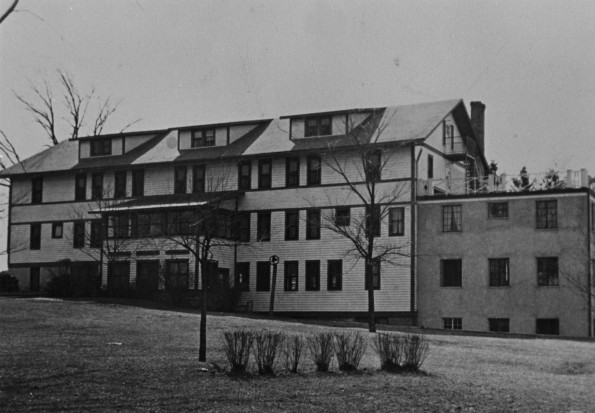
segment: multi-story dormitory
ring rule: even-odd
[[[591,299],[595,235],[595,195],[585,170],[579,177],[569,173],[560,184],[517,189],[508,178],[489,176],[484,150],[484,104],[472,101],[470,117],[461,99],[404,106],[302,114],[272,119],[213,124],[89,137],[60,143],[0,173],[11,180],[9,219],[9,271],[18,277],[22,289],[43,289],[60,260],[70,259],[72,273],[84,278],[99,273],[103,289],[125,286],[141,292],[164,288],[156,274],[163,270],[175,283],[191,289],[200,288],[201,278],[192,254],[171,241],[171,230],[192,231],[193,213],[214,205],[242,217],[239,221],[220,219],[219,238],[236,240],[211,251],[221,274],[229,275],[242,290],[241,305],[255,312],[268,312],[272,273],[269,257],[279,256],[275,312],[290,315],[365,318],[368,304],[363,262],[350,253],[350,241],[319,224],[328,213],[344,225],[353,225],[365,210],[328,158],[341,161],[350,183],[361,184],[362,175],[356,166],[360,148],[354,141],[378,148],[376,162],[385,164],[377,184],[399,195],[391,198],[390,213],[374,226],[378,242],[400,244],[400,258],[375,266],[373,285],[378,320],[436,328],[592,337],[594,318]],[[99,220],[110,220],[107,240],[100,237]],[[582,292],[571,279],[586,286]],[[112,249],[101,248],[111,240]]]

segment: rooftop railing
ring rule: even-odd
[[[552,170],[544,173],[511,175],[503,174],[499,175],[491,174],[484,177],[456,178],[448,177],[441,179],[418,180],[418,192],[419,196],[450,195],[481,194],[496,192],[518,192],[541,191],[572,188],[589,188],[595,191],[595,182],[588,174],[585,168],[578,171],[567,170],[565,175]]]

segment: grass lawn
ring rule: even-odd
[[[198,328],[200,316],[196,314],[91,302],[27,298],[0,298],[0,411],[137,411],[148,412],[171,411],[326,411],[432,411],[443,412],[474,411],[595,412],[595,342],[539,339],[510,339],[438,335],[429,335],[430,353],[423,367],[425,374],[392,375],[378,371],[379,363],[370,345],[357,373],[345,374],[336,372],[316,373],[312,364],[306,359],[299,375],[282,374],[274,378],[251,377],[231,378],[223,371],[202,372],[198,360]],[[227,369],[222,351],[221,332],[238,327],[261,328],[305,334],[331,330],[331,327],[227,316],[211,315],[208,320],[208,361]]]

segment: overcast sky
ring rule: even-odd
[[[525,164],[530,172],[586,168],[595,175],[595,43],[595,1],[303,1],[203,1],[117,0],[111,1],[21,0],[16,12],[0,25],[0,128],[13,139],[24,158],[40,151],[47,142],[42,131],[17,101],[13,92],[30,97],[29,83],[56,82],[58,68],[69,72],[82,92],[95,87],[99,95],[123,102],[104,132],[117,132],[131,121],[141,119],[131,130],[157,129],[185,125],[283,116],[295,113],[413,103],[458,98],[468,103],[479,99],[486,104],[486,157],[497,161],[501,172],[516,173]],[[3,12],[13,1],[0,0]]]

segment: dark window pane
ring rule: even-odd
[[[37,178],[33,178],[32,183],[32,188],[31,203],[35,204],[42,203],[43,195],[43,180],[42,176]]]
[[[537,229],[548,229],[557,228],[557,200],[550,200],[548,201],[536,201],[536,223]]]
[[[285,240],[299,240],[299,211],[286,211],[285,228]]]
[[[350,210],[349,206],[344,208],[336,208],[335,211],[335,225],[338,226],[349,226],[350,224]]]
[[[238,174],[239,178],[238,187],[241,190],[247,190],[251,189],[251,161],[244,161],[238,164]]]
[[[427,162],[427,175],[428,179],[432,179],[434,176],[434,160],[432,155],[428,155]]]
[[[443,206],[443,232],[462,232],[462,209],[461,205],[450,205],[448,206]]]
[[[114,181],[114,198],[122,198],[126,197],[126,191],[127,171],[116,171]]]
[[[193,168],[193,193],[201,193],[205,192],[205,165],[195,165]]]
[[[366,265],[366,290],[369,290],[370,276],[374,291],[375,290],[379,290],[381,286],[381,263],[379,259],[375,259]]]
[[[458,259],[453,259],[451,260],[441,260],[442,283],[442,287],[462,287],[462,260]]]
[[[267,260],[263,262],[257,262],[257,280],[256,291],[270,291],[270,264]]]
[[[187,166],[181,166],[179,167],[175,167],[174,174],[175,175],[174,192],[176,194],[182,194],[186,193],[186,188]]]
[[[311,291],[316,291],[320,290],[320,261],[306,261],[306,290]]]
[[[537,259],[538,275],[538,286],[559,286],[558,265],[558,257],[542,257]]]
[[[236,288],[240,291],[249,291],[249,287],[250,281],[249,283],[250,273],[250,262],[238,262],[235,267],[235,273],[234,284]]]
[[[509,276],[509,258],[503,258],[501,259],[489,259],[490,283],[490,287],[497,287],[508,286],[510,285]]]
[[[41,224],[31,224],[30,229],[30,249],[33,250],[38,250],[40,249],[41,237]]]
[[[61,223],[53,223],[52,226],[52,238],[59,239],[63,237],[63,224]]]
[[[285,291],[298,291],[298,261],[285,261]]]
[[[321,184],[321,159],[316,156],[309,156],[308,159],[307,182],[308,185],[317,185]]]
[[[371,232],[372,237],[379,237],[381,234],[381,209],[380,205],[375,205],[372,207],[366,207],[366,219],[365,224],[366,236]]]
[[[500,202],[496,203],[488,203],[488,217],[491,218],[508,218],[508,202]]]
[[[104,194],[103,183],[103,173],[101,172],[96,172],[92,174],[92,199],[102,199]]]
[[[462,318],[456,318],[450,317],[448,318],[443,318],[443,323],[444,329],[448,329],[461,330],[462,328]]]
[[[86,199],[86,175],[87,174],[83,173],[81,174],[77,174],[75,178],[75,200],[78,201],[82,201]]]
[[[103,228],[101,220],[91,220],[90,235],[90,248],[99,248],[102,246],[103,236]]]
[[[488,321],[489,327],[489,331],[494,332],[504,332],[508,333],[510,331],[509,320],[508,318],[489,318]]]
[[[342,290],[342,260],[329,260],[327,264],[327,290]]]
[[[259,160],[259,189],[267,189],[271,188],[271,160],[270,159],[266,160]]]
[[[401,207],[397,208],[389,208],[389,236],[400,236],[404,235],[404,208]]]
[[[321,219],[320,210],[307,210],[306,231],[306,238],[311,240],[316,239],[320,239],[320,233]]]
[[[85,242],[85,225],[84,221],[75,221],[73,224],[73,248],[84,248]]]
[[[257,241],[267,242],[270,241],[271,225],[271,213],[268,211],[262,211],[257,213]]]
[[[132,196],[144,196],[144,170],[134,170],[132,173],[132,179],[133,177],[132,186]]]
[[[300,163],[299,158],[295,157],[286,159],[286,187],[295,187],[299,186],[299,181],[300,173],[299,175]]]
[[[559,335],[559,319],[536,319],[536,334]]]

